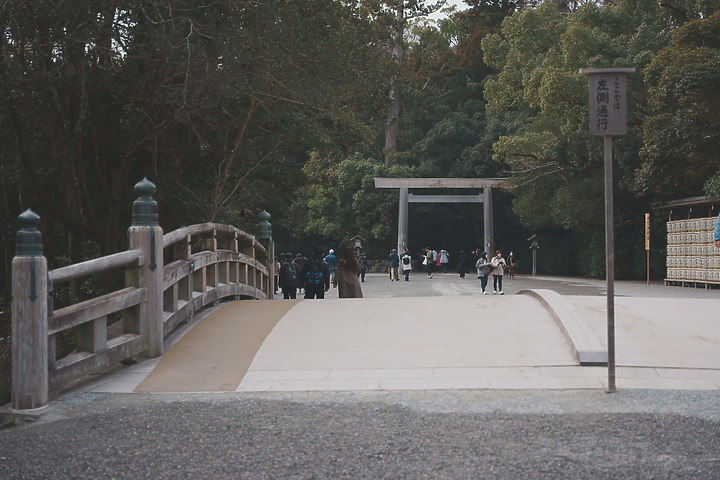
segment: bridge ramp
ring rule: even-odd
[[[580,366],[575,345],[548,306],[530,295],[514,295],[525,287],[556,288],[570,305],[585,329],[594,332],[602,347],[606,349],[606,316],[603,283],[584,279],[548,279],[521,278],[507,284],[505,296],[477,296],[477,282],[462,281],[453,276],[440,277],[441,281],[381,282],[379,277],[370,277],[364,288],[368,296],[364,299],[348,299],[328,298],[324,300],[241,301],[221,306],[189,329],[161,359],[147,360],[103,376],[84,390],[99,392],[217,392],[479,389],[604,389],[607,385],[606,366]],[[720,303],[716,293],[620,283],[616,300],[616,351],[618,388],[720,390],[720,322],[716,321]]]

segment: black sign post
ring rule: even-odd
[[[608,393],[617,392],[615,365],[615,330],[614,307],[614,223],[612,135],[625,135],[627,131],[626,73],[636,72],[634,68],[610,68],[608,69],[581,69],[580,73],[588,75],[589,83],[590,125],[590,135],[603,136],[604,143],[605,218],[607,303],[608,383]]]

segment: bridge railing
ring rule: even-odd
[[[184,227],[164,235],[157,221],[157,204],[150,196],[156,191],[153,183],[143,180],[134,189],[140,196],[133,205],[133,221],[128,233],[127,251],[48,271],[46,258],[42,254],[42,239],[37,227],[40,218],[29,210],[20,216],[21,229],[18,233],[16,255],[13,262],[12,339],[12,408],[18,410],[36,409],[47,405],[49,396],[76,381],[142,354],[153,357],[163,354],[165,337],[175,328],[209,305],[216,305],[224,299],[268,299],[273,294],[271,229],[267,212],[262,212],[258,238],[230,225],[208,223]],[[53,299],[60,286],[70,281],[108,274],[108,272],[124,273],[124,286],[108,293],[54,310]],[[70,332],[74,340],[75,351],[57,359],[57,338]]]
[[[197,311],[224,298],[269,298],[272,294],[272,274],[267,266],[271,265],[267,249],[251,235],[230,225],[208,223],[185,227],[164,235],[163,245],[168,263],[164,265],[163,292],[164,336]]]

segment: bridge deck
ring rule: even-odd
[[[384,275],[373,275],[363,284],[367,299],[337,299],[333,290],[324,301],[301,300],[245,301],[221,306],[189,329],[160,360],[149,360],[106,376],[86,388],[92,391],[137,392],[287,391],[479,389],[600,389],[607,385],[607,368],[594,366],[579,366],[573,347],[552,315],[536,297],[513,294],[524,288],[550,288],[562,293],[605,346],[605,300],[602,282],[580,279],[545,279],[532,276],[506,281],[505,296],[478,296],[477,279],[447,274],[428,280],[418,274],[409,282],[389,282]],[[685,389],[720,390],[720,292],[618,283],[616,287],[617,388]]]

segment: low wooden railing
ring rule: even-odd
[[[145,179],[134,188],[140,196],[133,206],[133,223],[129,230],[127,251],[48,271],[46,258],[42,256],[42,238],[36,227],[40,218],[29,210],[19,217],[22,228],[18,233],[18,244],[13,262],[13,290],[12,313],[13,331],[12,408],[18,410],[36,409],[47,405],[49,396],[80,379],[142,354],[153,357],[163,354],[165,337],[178,326],[209,305],[216,305],[224,299],[268,299],[273,295],[271,260],[273,256],[269,215],[262,211],[258,238],[232,226],[212,223],[187,226],[164,235],[157,221],[157,205],[151,197],[156,187]],[[119,270],[124,269],[124,287],[103,295],[54,310],[53,295],[63,283]],[[72,329],[75,351],[57,359],[57,337]]]

